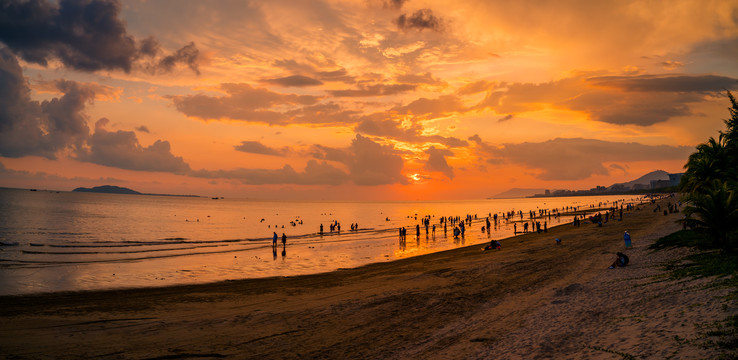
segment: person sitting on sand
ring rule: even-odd
[[[617,257],[613,264],[609,267],[609,269],[613,269],[616,267],[624,267],[629,263],[629,259],[628,256],[620,252],[616,253]]]
[[[496,240],[492,240],[489,245],[484,248],[483,250],[490,250],[497,249],[497,250],[501,249],[501,244],[500,242]]]

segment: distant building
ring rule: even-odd
[[[651,180],[650,183],[651,189],[658,189],[668,187],[670,186],[670,181],[668,180]]]
[[[551,191],[548,189],[545,190],[545,195],[548,196],[552,195],[551,194]]]
[[[628,190],[625,186],[624,184],[616,184],[612,186],[611,186],[609,190],[612,191],[616,192],[619,191],[624,191]]]
[[[683,173],[675,173],[673,174],[668,174],[669,178],[669,185],[667,186],[678,186],[680,182],[683,175]]]
[[[645,184],[635,184],[632,186],[632,190],[644,190],[648,188]]]

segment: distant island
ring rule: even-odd
[[[103,185],[90,188],[80,187],[73,190],[73,192],[84,192],[99,193],[116,194],[139,195],[167,196],[188,197],[201,197],[197,195],[181,195],[165,194],[143,193],[133,190],[128,188],[110,185]]]

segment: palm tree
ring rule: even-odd
[[[687,169],[681,181],[680,186],[682,191],[688,193],[699,192],[704,185],[714,180],[727,178],[735,172],[735,168],[730,168],[730,153],[726,147],[725,142],[725,136],[721,133],[717,140],[711,137],[708,142],[697,146],[697,152],[691,154],[685,167]]]
[[[730,240],[735,237],[734,230],[738,228],[738,103],[728,90],[727,94],[733,107],[729,108],[731,117],[725,120],[727,131],[720,131],[718,139],[710,138],[707,143],[697,145],[697,151],[690,156],[685,166],[686,170],[680,184],[680,190],[685,193],[688,204],[685,210],[685,217],[684,222],[688,225],[705,229],[710,234],[714,245],[728,251],[736,250],[736,245]]]
[[[712,245],[727,251],[731,251],[735,249],[734,244],[731,243],[731,234],[738,226],[738,195],[734,188],[729,187],[728,183],[718,180],[714,180],[703,186],[700,192],[695,192],[687,196],[688,204],[684,210],[685,216],[684,220],[688,225],[706,230],[709,234],[713,242]]]

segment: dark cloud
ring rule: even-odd
[[[405,30],[416,29],[420,31],[427,29],[436,31],[440,31],[442,26],[441,19],[434,15],[431,9],[424,8],[426,9],[420,9],[416,11],[411,15],[403,14],[396,19],[396,23],[399,29]]]
[[[450,179],[454,179],[454,171],[452,167],[448,165],[446,160],[446,156],[453,156],[453,152],[447,149],[439,149],[432,146],[424,152],[429,155],[429,157],[425,165],[425,169],[429,171],[437,171],[442,173]]]
[[[467,139],[470,141],[472,141],[478,143],[482,143],[482,139],[481,138],[478,134],[474,134]]]
[[[578,180],[585,179],[593,175],[609,175],[605,163],[617,162],[681,160],[685,161],[694,149],[688,146],[646,145],[635,143],[613,142],[592,139],[574,138],[557,138],[552,140],[537,143],[527,142],[515,144],[504,144],[500,147],[484,146],[481,150],[495,162],[503,162],[521,165],[541,171],[536,177],[543,180]]]
[[[386,8],[391,8],[396,9],[398,10],[402,8],[405,2],[406,4],[407,0],[384,0],[382,5]]]
[[[712,64],[716,61],[726,61],[727,63],[734,64],[738,61],[738,37],[726,37],[702,42],[696,44],[689,55],[690,58],[699,58],[701,61],[706,60],[713,60],[706,63]]]
[[[366,137],[357,134],[350,147],[343,149],[339,149],[316,145],[314,156],[323,159],[343,163],[348,167],[350,179],[357,185],[381,185],[397,183],[406,184],[408,180],[401,174],[404,164],[403,159],[393,147],[379,144]]]
[[[508,121],[514,118],[515,115],[513,114],[509,114],[505,116],[499,119],[498,118],[498,122],[503,122]]]
[[[317,78],[324,81],[332,81],[343,82],[348,84],[352,84],[356,82],[356,78],[348,74],[347,70],[344,68],[338,70],[328,71],[317,71],[314,73]]]
[[[676,92],[699,93],[711,93],[723,91],[725,89],[734,89],[738,88],[738,79],[728,77],[712,75],[691,76],[689,75],[642,75],[638,76],[611,76],[591,77],[586,80],[594,86],[610,87],[630,92]]]
[[[240,145],[233,147],[238,151],[249,153],[266,155],[281,156],[285,156],[285,151],[281,150],[277,150],[266,146],[257,141],[242,141]]]
[[[359,89],[333,90],[329,91],[330,94],[337,97],[358,97],[381,96],[392,95],[411,91],[416,89],[418,85],[410,84],[392,84],[388,85],[382,84],[376,84],[374,85],[359,85]]]
[[[310,77],[299,75],[293,75],[287,77],[268,79],[263,79],[262,82],[274,84],[287,87],[297,87],[312,86],[321,85],[324,83],[319,80]]]
[[[137,43],[133,36],[128,34],[124,24],[119,18],[121,6],[116,0],[62,0],[58,3],[41,0],[10,0],[0,3],[0,40],[25,61],[47,66],[50,59],[57,59],[70,68],[83,71],[112,70],[122,70],[129,73],[136,62],[141,58],[154,56],[158,51],[158,44],[151,36]],[[157,68],[167,71],[177,63],[183,62],[198,74],[197,65],[198,51],[192,43],[178,50],[175,54],[162,58]]]
[[[136,126],[135,130],[140,132],[149,133],[150,133],[150,131],[146,126],[142,125],[137,127]]]
[[[65,95],[41,102],[31,100],[30,91],[17,60],[7,49],[1,48],[0,53],[0,155],[7,157],[19,157],[34,155],[55,159],[57,152],[68,148],[77,149],[82,147],[89,134],[89,129],[83,111],[87,103],[93,102],[95,94],[89,87],[70,81],[56,81],[55,86]]]
[[[280,169],[248,169],[224,170],[204,170],[192,171],[189,175],[197,177],[216,179],[234,179],[249,185],[284,184],[307,185],[339,185],[345,183],[348,179],[348,175],[343,171],[325,162],[318,162],[314,160],[309,160],[304,172],[297,172],[291,166],[287,165]]]
[[[199,57],[199,51],[193,41],[178,50],[173,54],[163,57],[158,63],[158,69],[167,72],[171,71],[176,65],[180,63],[185,65],[198,75],[201,75],[198,67]]]
[[[109,132],[104,128],[109,121],[104,118],[96,122],[95,132],[88,141],[89,148],[78,151],[77,160],[129,170],[167,172],[178,174],[187,174],[190,170],[189,165],[180,157],[172,155],[169,141],[158,140],[147,147],[142,147],[133,131],[123,131]]]

